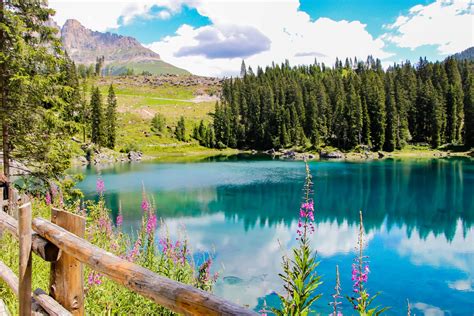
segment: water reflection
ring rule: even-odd
[[[322,288],[326,299],[320,302],[320,308],[325,308],[333,285],[334,265],[340,264],[344,293],[350,292],[350,268],[357,228],[358,210],[364,210],[369,253],[372,261],[371,288],[385,292],[379,302],[393,307],[392,312],[398,314],[403,312],[406,297],[410,299],[420,314],[429,311],[446,311],[454,315],[468,315],[474,308],[474,232],[472,225],[474,218],[474,165],[470,160],[450,159],[449,160],[383,161],[365,163],[315,162],[311,166],[314,175],[317,228],[312,240],[321,260],[320,271],[325,277]],[[141,190],[143,184],[156,201],[158,212],[166,221],[172,235],[184,224],[191,243],[195,252],[214,251],[223,277],[216,287],[217,294],[257,309],[265,298],[270,305],[276,299],[272,292],[280,290],[279,272],[281,255],[295,244],[295,232],[304,174],[302,163],[271,161],[236,161],[184,164],[128,164],[100,170],[107,186],[106,199],[115,214],[120,200],[124,211],[124,227],[135,230],[139,223]],[[97,170],[89,169],[81,187],[92,197]]]

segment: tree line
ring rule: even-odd
[[[288,62],[263,69],[259,67],[256,74],[242,62],[241,77],[228,79],[223,82],[221,101],[216,104],[212,124],[196,127],[195,137],[205,146],[221,148],[225,147],[263,149],[298,146],[317,149],[326,146],[349,150],[362,146],[369,149],[391,151],[402,148],[410,143],[426,143],[436,148],[444,144],[474,146],[474,104],[473,61],[459,61],[451,57],[441,62],[429,62],[424,58],[414,65],[408,62],[393,65],[384,70],[380,61],[369,56],[366,61],[346,59],[344,63],[338,59],[332,68],[316,62],[311,65],[291,67]]]

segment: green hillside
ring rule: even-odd
[[[106,73],[113,75],[120,75],[126,73],[131,69],[136,74],[140,74],[143,72],[148,72],[154,75],[162,75],[166,74],[179,75],[191,75],[188,71],[177,67],[165,62],[160,60],[154,61],[133,62],[125,63],[121,63],[111,64],[106,67]]]

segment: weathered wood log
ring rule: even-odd
[[[73,256],[78,260],[88,265],[93,269],[107,276],[111,279],[133,291],[175,312],[187,315],[258,315],[253,311],[220,298],[212,294],[182,283],[168,279],[140,266],[121,258],[93,245],[87,241],[78,237],[62,228],[42,218],[35,218],[32,223],[33,229],[43,237],[55,244],[64,252]]]
[[[39,256],[44,260],[48,262],[53,262],[58,260],[61,254],[59,248],[50,242],[40,236],[36,233],[32,233],[32,248],[33,252]],[[18,223],[15,219],[4,212],[0,210],[0,227],[4,229],[9,232],[17,239],[19,238],[18,231]]]
[[[32,218],[31,209],[31,203],[27,202],[19,208],[19,286],[18,294],[19,304],[19,316],[30,316],[32,311],[31,307],[31,294],[32,272],[32,266],[31,237],[32,233],[31,230],[31,222]]]
[[[71,315],[67,310],[58,303],[51,297],[47,295],[44,291],[40,289],[36,289],[31,299],[32,301],[32,309],[35,311],[46,311],[50,315],[55,315],[62,316]],[[19,290],[19,280],[16,274],[6,265],[0,260],[0,279],[3,279],[10,289],[18,296]],[[41,306],[41,309],[35,306]]]
[[[71,313],[45,292],[41,289],[40,290],[39,288],[34,291],[33,296],[36,302],[51,316],[68,316],[72,315]]]
[[[73,256],[67,253],[63,253],[59,260],[51,264],[50,281],[50,293],[52,297],[74,315],[79,316],[84,315],[84,293],[83,264]],[[77,215],[53,208],[52,211],[52,222],[81,238],[85,236],[85,230],[86,218]]]
[[[14,294],[18,296],[18,285],[19,283],[18,278],[12,270],[6,265],[1,261],[0,262],[0,277],[9,287],[14,293]]]

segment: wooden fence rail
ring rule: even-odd
[[[0,210],[0,229],[4,229],[21,241],[23,255],[20,256],[20,272],[28,272],[28,262],[25,256],[32,251],[52,264],[50,296],[40,289],[36,289],[30,301],[36,302],[50,315],[84,315],[83,280],[82,264],[85,264],[127,288],[174,312],[186,315],[258,315],[253,311],[191,286],[166,278],[138,265],[121,258],[93,245],[82,238],[85,220],[79,216],[56,209],[52,210],[52,222],[42,218],[31,219],[24,210],[20,209],[21,231],[16,220]],[[31,293],[31,288],[24,284],[19,283],[15,274],[4,264],[0,260],[0,278],[6,282],[15,294],[19,295],[22,287],[24,293]],[[29,221],[34,232],[29,232],[25,227]]]
[[[121,258],[93,245],[87,241],[42,218],[34,218],[32,225],[34,230],[43,237],[57,246],[63,251],[73,256],[78,260],[88,265],[93,269],[132,290],[175,312],[187,315],[257,315],[253,311],[230,302],[209,293],[179,282],[168,279],[138,265]]]
[[[60,251],[58,247],[40,236],[36,233],[33,233],[31,237],[32,241],[31,247],[32,251],[44,260],[48,262],[54,262],[58,260],[60,256]],[[4,212],[0,210],[0,225],[3,229],[7,230],[10,234],[18,240],[19,236],[18,221]]]

